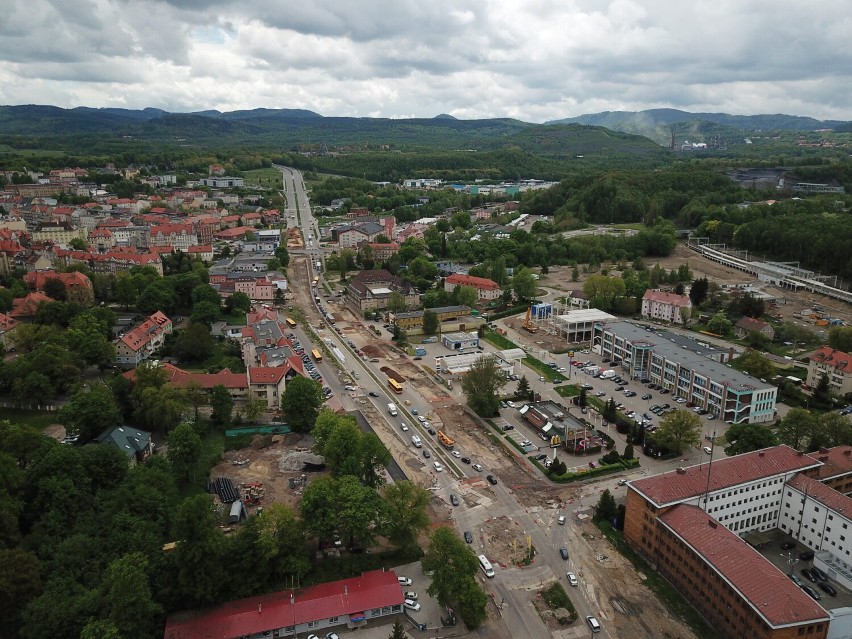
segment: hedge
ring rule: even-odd
[[[563,475],[554,477],[550,476],[551,480],[558,483],[566,483],[603,475],[607,475],[624,470],[624,466],[620,463],[602,466],[587,470],[581,473],[567,473]]]

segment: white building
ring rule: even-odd
[[[649,288],[645,293],[642,301],[641,316],[645,318],[654,319],[681,324],[690,317],[692,305],[689,296],[675,294]]]

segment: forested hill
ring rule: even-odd
[[[222,113],[215,111],[191,113],[170,113],[156,109],[137,110],[76,108],[69,109],[40,105],[0,107],[0,141],[18,148],[25,146],[58,149],[102,148],[116,141],[170,143],[186,146],[251,146],[293,150],[307,146],[379,148],[442,151],[487,151],[514,149],[555,157],[641,155],[664,154],[658,145],[642,137],[573,124],[553,127],[506,118],[463,120],[440,115],[434,118],[403,119],[325,117],[310,111],[287,109],[260,109]]]

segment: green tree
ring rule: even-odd
[[[473,630],[484,620],[487,600],[484,595],[480,597],[475,594],[477,589],[481,592],[481,588],[475,578],[478,568],[478,560],[471,550],[451,528],[442,525],[433,533],[428,549],[421,562],[424,572],[433,572],[432,581],[427,591],[429,595],[436,598],[441,605],[455,604],[463,621]]]
[[[815,406],[828,408],[833,404],[833,398],[829,379],[827,374],[823,373],[812,393],[813,403]]]
[[[810,411],[800,408],[792,408],[781,421],[778,427],[778,438],[780,443],[785,444],[798,450],[803,450],[809,441],[809,436],[813,429],[813,422],[816,418]]]
[[[168,387],[156,388],[150,387],[143,390],[139,398],[134,414],[134,421],[144,429],[162,433],[167,432],[182,420],[184,410],[187,408],[187,400],[181,389],[174,387]]]
[[[742,423],[730,425],[725,434],[725,438],[729,445],[725,449],[725,453],[730,456],[741,454],[774,446],[778,444],[778,439],[774,432],[761,424]]]
[[[81,389],[74,393],[67,404],[60,409],[59,416],[66,427],[66,432],[78,432],[83,442],[88,442],[104,431],[122,424],[122,416],[117,403],[110,389],[102,383],[95,383],[90,390]]]
[[[0,553],[0,618],[3,619],[4,633],[11,637],[20,623],[21,613],[26,607],[29,602],[41,593],[42,585],[39,560],[35,555],[21,548],[1,548]]]
[[[192,289],[191,294],[191,298],[193,306],[203,301],[209,302],[218,308],[221,300],[218,291],[209,284],[199,284]]]
[[[599,521],[610,521],[617,514],[616,504],[613,496],[609,490],[605,489],[601,494],[598,502],[595,508],[595,519]]]
[[[833,349],[847,353],[852,353],[852,326],[838,326],[830,329],[828,336],[828,345]]]
[[[512,289],[517,299],[523,303],[528,302],[534,299],[536,295],[536,283],[531,270],[522,266],[515,274],[512,280]]]
[[[698,446],[701,441],[701,435],[702,425],[699,417],[691,411],[685,410],[675,410],[662,418],[659,428],[654,434],[654,440],[660,445],[670,450],[680,453],[686,448]]]
[[[388,299],[388,310],[396,313],[405,311],[406,307],[405,297],[398,291],[393,291]]]
[[[65,301],[67,298],[67,293],[66,286],[63,281],[54,277],[50,277],[44,283],[44,294],[51,298],[58,301]]]
[[[578,397],[578,405],[581,407],[585,407],[588,405],[587,392],[586,388],[582,388]]]
[[[73,250],[78,251],[87,251],[88,247],[85,241],[82,238],[76,237],[71,239],[69,243],[69,247]]]
[[[484,356],[476,360],[469,371],[462,379],[462,389],[467,398],[468,404],[479,416],[490,417],[498,413],[500,391],[507,381],[494,357]]]
[[[202,441],[191,424],[184,422],[173,429],[166,437],[167,451],[167,456],[177,478],[185,482],[195,482],[195,472],[198,466],[202,449]]]
[[[428,528],[430,521],[428,509],[430,500],[429,492],[409,481],[398,481],[387,485],[382,490],[382,522],[380,528],[384,536],[397,547],[404,548],[412,548],[417,546],[417,540],[420,533]]]
[[[728,319],[723,311],[719,310],[711,317],[707,324],[710,331],[720,335],[727,335],[731,330],[733,325]]]
[[[210,416],[211,425],[216,428],[225,428],[231,424],[233,408],[233,400],[229,392],[222,384],[213,387],[210,400],[211,409],[211,418]]]
[[[110,620],[90,618],[80,633],[80,639],[124,639],[115,624]]]
[[[571,281],[576,283],[579,279],[580,274],[579,269],[576,265],[572,268],[571,277]]]
[[[190,605],[212,604],[218,600],[226,579],[226,569],[224,560],[225,540],[217,525],[215,510],[209,495],[199,494],[183,500],[177,510],[174,529],[175,539],[180,540],[173,554],[174,565],[177,569],[177,581],[176,586]]]
[[[623,297],[626,292],[626,285],[623,279],[620,277],[601,275],[592,275],[586,281],[583,286],[584,292],[591,301],[593,306],[602,310],[608,310],[612,308],[616,299]]]
[[[251,309],[251,300],[246,294],[240,291],[236,291],[227,298],[224,303],[226,312],[229,314],[238,313],[248,313]]]
[[[209,327],[219,318],[220,312],[220,308],[218,304],[204,300],[194,304],[190,317],[193,324],[204,324]]]
[[[470,286],[460,286],[453,290],[453,294],[458,305],[469,306],[467,307],[475,308],[479,301],[477,289]]]
[[[255,547],[265,562],[271,564],[273,575],[279,579],[288,577],[303,578],[310,571],[310,563],[306,552],[304,529],[292,508],[282,504],[272,503],[265,508],[262,517],[254,518],[253,523],[256,527],[257,537]]]
[[[845,445],[852,445],[852,425],[846,416],[841,415],[836,412],[827,412],[819,417],[821,424],[821,429],[830,447]]]
[[[409,639],[403,625],[398,618],[394,620],[391,632],[388,639]]]
[[[518,382],[516,391],[515,392],[515,397],[522,400],[528,400],[532,398],[532,391],[528,380],[526,376],[522,376]]]
[[[424,311],[423,318],[423,332],[427,335],[433,335],[439,331],[439,320],[437,314],[433,311],[427,309]]]
[[[136,552],[116,559],[110,563],[106,570],[101,588],[108,619],[113,623],[120,634],[126,637],[137,636],[146,637],[155,636],[159,625],[162,608],[153,598],[149,579],[146,573],[149,563],[142,553]]]
[[[694,281],[693,282],[690,289],[689,296],[694,306],[699,306],[704,302],[707,297],[709,286],[709,282],[706,277],[703,277]]]
[[[775,367],[769,359],[760,353],[754,350],[747,350],[744,354],[732,361],[732,366],[759,379],[771,380],[775,374]]]
[[[289,254],[287,250],[284,246],[280,246],[274,250],[274,255],[281,265],[285,267],[289,265],[290,258]]]
[[[247,421],[251,423],[255,422],[267,409],[267,401],[264,399],[251,397],[245,401],[243,408],[243,412]]]
[[[631,443],[627,443],[625,447],[624,452],[622,456],[624,460],[628,460],[633,459],[635,455],[633,446]]]
[[[213,354],[215,346],[209,325],[193,319],[188,328],[179,331],[173,342],[172,353],[183,362],[193,363],[206,361]],[[207,305],[203,301],[199,306]]]
[[[295,432],[309,432],[313,427],[324,400],[321,384],[301,376],[297,376],[287,383],[281,398],[281,411],[291,429]]]
[[[371,545],[376,531],[375,525],[380,519],[382,503],[375,490],[362,484],[356,476],[347,475],[339,478],[325,477],[316,480],[308,485],[303,492],[299,508],[302,518],[306,523],[307,530],[319,539],[328,539],[335,532],[348,539],[350,547],[357,543],[365,547]]]

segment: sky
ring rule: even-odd
[[[72,0],[7,0],[0,11],[0,104],[50,104],[63,107],[155,107],[174,112],[268,108],[307,109],[326,116],[410,118],[449,114],[461,119],[507,117],[536,123],[615,109],[631,111],[662,107],[737,114],[779,113],[852,121],[852,3],[848,0],[610,0]]]

